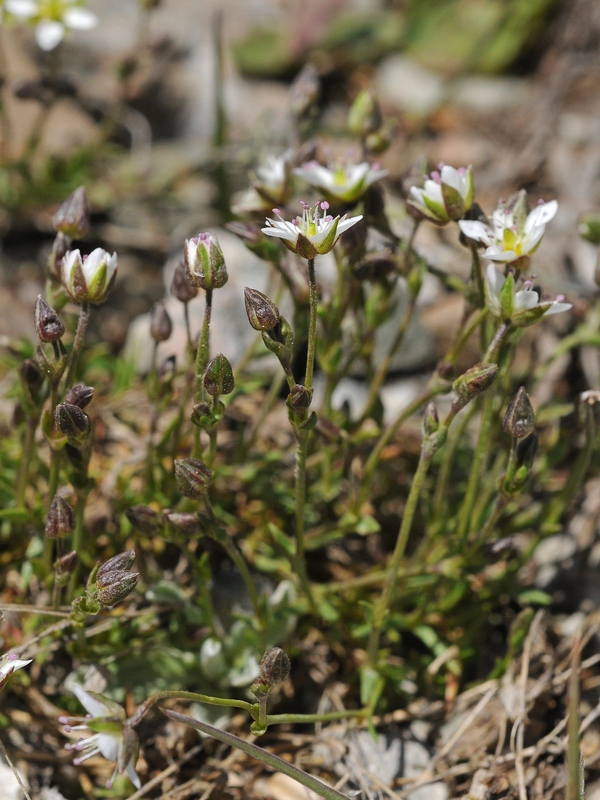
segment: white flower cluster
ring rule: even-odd
[[[81,0],[4,0],[4,11],[16,19],[22,21],[30,22],[36,26],[35,32],[36,40],[41,49],[48,51],[53,50],[63,39],[67,30],[89,30],[95,27],[98,21],[96,15],[84,7]]]

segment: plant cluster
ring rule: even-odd
[[[175,700],[196,703],[194,718],[167,709],[164,713],[285,771],[324,797],[343,797],[329,786],[246,741],[209,724],[203,706],[246,711],[256,736],[274,725],[371,718],[376,711],[395,707],[429,681],[450,701],[493,624],[508,626],[516,610],[549,598],[523,585],[520,571],[542,537],[558,531],[587,474],[596,444],[597,391],[569,392],[535,410],[530,397],[558,354],[599,339],[593,320],[573,321],[563,297],[549,298],[529,271],[536,250],[557,210],[556,200],[532,205],[522,190],[487,216],[477,202],[474,170],[441,165],[405,194],[411,230],[400,236],[388,215],[381,182],[387,173],[372,159],[387,148],[391,134],[373,95],[363,91],[351,107],[347,126],[363,156],[353,161],[315,161],[314,132],[318,82],[310,68],[292,86],[293,143],[288,151],[259,165],[229,227],[272,269],[271,296],[248,286],[244,296],[249,324],[258,333],[243,361],[235,365],[211,348],[211,319],[228,287],[227,265],[216,235],[205,231],[185,240],[170,291],[186,310],[187,359],[159,361],[158,346],[172,335],[172,322],[162,302],[151,312],[152,363],[147,376],[129,386],[148,416],[127,414],[127,392],[109,384],[118,369],[96,348],[85,349],[86,330],[95,306],[106,301],[118,277],[118,255],[98,248],[84,256],[90,214],[84,189],[75,191],[54,214],[55,239],[48,265],[46,289],[34,308],[37,343],[21,342],[5,357],[18,371],[14,433],[3,446],[2,538],[16,562],[30,565],[21,575],[18,601],[31,616],[41,662],[51,646],[63,646],[79,667],[69,686],[88,716],[67,713],[60,719],[79,764],[99,754],[115,765],[106,786],[122,793],[122,772],[139,788],[136,762],[142,721],[154,706]],[[461,323],[419,395],[390,421],[382,415],[381,390],[419,308],[421,289],[430,275],[465,298]],[[348,710],[271,713],[270,705],[294,664],[302,663],[309,630],[337,657],[339,675],[351,688]],[[454,225],[471,269],[465,280],[428,265],[415,245],[420,225]],[[559,313],[571,328],[558,349],[532,371],[516,363],[529,331]],[[98,481],[104,469],[115,475],[110,514],[104,531],[90,530],[85,512],[101,494]],[[369,387],[364,406],[355,414],[333,402],[340,383],[360,369]],[[143,434],[143,453],[114,456],[109,433],[117,424]],[[110,676],[106,695],[82,684],[81,664],[100,663]],[[27,642],[12,649],[0,665],[1,683],[30,662]],[[160,646],[169,664],[135,680],[131,659],[151,660]],[[389,350],[377,360],[375,343],[381,326],[394,317],[398,326]],[[199,292],[205,305],[201,331],[192,331],[187,310]],[[320,275],[325,258],[335,266],[337,279],[327,285]],[[288,425],[274,434],[275,418],[285,403]],[[137,711],[124,711],[125,687],[132,689]],[[59,615],[61,621],[45,628],[44,613]],[[312,204],[298,199],[298,188],[315,196]],[[464,366],[466,346],[479,355]],[[255,403],[256,415],[243,414],[244,403]],[[286,301],[290,320],[279,310]]]

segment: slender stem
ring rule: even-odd
[[[188,691],[168,690],[163,690],[155,693],[145,700],[143,703],[127,721],[127,726],[132,728],[136,727],[151,708],[163,700],[173,699],[186,700],[192,702],[199,702],[211,705],[232,708],[238,708],[251,713],[254,707],[252,703],[242,700],[215,697]]]
[[[490,432],[492,421],[494,395],[490,393],[483,398],[483,409],[477,443],[471,466],[468,484],[464,499],[457,516],[458,524],[456,535],[459,541],[463,541],[469,532],[471,523],[471,518],[477,495],[480,480],[487,456],[490,444]]]
[[[280,714],[267,716],[267,725],[280,724],[311,724],[338,721],[344,719],[358,719],[370,716],[372,710],[368,709],[356,709],[334,712],[307,714]]]
[[[505,322],[500,325],[488,347],[483,357],[482,361],[486,363],[493,362],[497,362],[500,348],[509,330],[510,326],[510,322]]]
[[[316,342],[317,309],[318,305],[318,291],[316,282],[315,265],[314,259],[308,259],[307,264],[309,284],[309,316],[308,345],[306,369],[304,386],[308,389],[312,388]]]
[[[209,337],[212,308],[213,290],[207,288],[205,298],[205,310],[202,328],[196,356],[194,398],[196,403],[202,402],[203,397],[203,384],[202,380],[204,370],[208,362],[209,350]]]
[[[441,522],[448,496],[448,487],[454,463],[454,459],[458,445],[462,437],[476,410],[476,404],[472,403],[468,409],[463,415],[456,427],[451,439],[447,444],[444,450],[438,474],[433,503],[433,519]]]
[[[405,551],[422,487],[430,465],[433,454],[429,448],[423,447],[404,511],[398,536],[393,554],[388,566],[387,575],[383,589],[375,605],[370,623],[371,627],[367,651],[367,663],[372,669],[376,667],[379,644],[386,613],[392,601],[396,586],[399,567]]]
[[[298,575],[311,607],[315,608],[314,598],[306,570],[305,553],[305,515],[306,493],[306,464],[308,445],[309,431],[301,429],[296,431],[297,441],[295,477],[295,526],[296,548],[294,559],[294,565],[298,571]]]
[[[71,352],[70,361],[64,385],[66,390],[72,387],[75,376],[78,360],[83,344],[90,313],[90,303],[82,303],[79,318]]]
[[[477,293],[477,301],[476,305],[481,308],[485,303],[485,291],[480,258],[479,259],[478,246],[476,242],[471,242],[472,261],[471,278],[475,285]]]
[[[75,511],[75,528],[72,541],[72,549],[78,554],[78,565],[81,561],[81,554],[84,537],[84,515],[88,494],[88,489],[77,491],[77,501]],[[77,585],[79,569],[77,564],[71,574],[67,598],[69,602],[72,600]]]
[[[17,479],[16,492],[16,505],[23,508],[25,504],[25,494],[27,487],[30,467],[32,458],[36,432],[38,423],[38,415],[27,417],[27,424],[24,438],[20,465]]]
[[[184,303],[184,318],[186,333],[188,349],[188,353],[193,353],[193,342],[191,332],[190,322],[189,311],[188,303]]]
[[[238,749],[265,764],[273,769],[290,777],[327,800],[350,800],[347,796],[279,757],[255,745],[232,734],[176,712],[168,710],[162,710],[166,715],[172,719],[199,730],[225,744]]]
[[[437,381],[434,376],[422,394],[417,397],[414,401],[402,410],[391,424],[381,435],[366,462],[356,505],[357,511],[367,499],[373,477],[383,451],[389,443],[401,425],[410,417],[437,395],[448,391],[448,385],[444,382]]]
[[[484,319],[488,312],[488,308],[483,308],[475,311],[469,316],[464,325],[459,332],[455,342],[447,353],[442,363],[455,365],[464,346],[472,334]]]

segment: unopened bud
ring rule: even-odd
[[[177,485],[179,490],[184,496],[197,499],[205,495],[208,490],[212,477],[211,470],[199,459],[191,458],[175,460],[175,474]]]
[[[99,574],[97,578],[97,587],[98,599],[101,604],[105,606],[112,606],[122,601],[132,592],[136,585],[139,577],[139,573],[116,569]]]
[[[157,533],[160,526],[158,513],[151,508],[141,504],[128,508],[125,514],[132,527],[137,530],[148,535],[153,535]]]
[[[78,559],[76,551],[71,551],[57,560],[54,565],[55,572],[59,575],[63,575],[70,574],[75,568]]]
[[[228,279],[224,256],[222,250],[216,237],[209,233],[201,233],[185,242],[184,249],[184,261],[189,281],[195,286],[208,290],[218,289],[225,285]]]
[[[69,249],[69,244],[70,240],[63,233],[59,232],[56,236],[47,262],[47,269],[50,276],[57,281],[61,281],[62,267],[62,261]]]
[[[290,662],[288,656],[281,648],[273,647],[266,651],[261,659],[260,666],[259,676],[251,688],[254,694],[258,697],[268,695],[278,685],[283,682],[289,677],[290,671]]]
[[[423,438],[426,438],[439,430],[439,417],[437,409],[434,403],[430,401],[425,410],[422,425],[422,432]]]
[[[56,495],[52,501],[47,518],[45,529],[46,536],[52,539],[61,538],[68,536],[75,530],[75,515],[71,506],[60,496]]]
[[[89,418],[85,412],[75,405],[68,403],[61,403],[56,406],[54,414],[55,423],[58,430],[70,440],[76,443],[82,443],[89,435],[91,431],[91,423]]]
[[[94,388],[83,384],[77,384],[69,390],[65,396],[65,403],[74,405],[82,409],[88,406],[92,399],[94,394]]]
[[[291,104],[292,113],[297,117],[303,117],[315,106],[319,98],[320,90],[320,80],[317,68],[312,63],[307,63],[298,74],[292,83],[290,88]]]
[[[244,290],[244,298],[246,311],[250,325],[257,331],[270,331],[277,325],[280,319],[280,315],[279,310],[266,295],[257,290],[246,287]]]
[[[227,358],[219,352],[208,364],[205,370],[203,378],[203,384],[206,391],[211,397],[217,397],[220,395],[228,395],[233,391],[235,383],[231,365]]]
[[[297,413],[302,413],[308,410],[312,401],[313,391],[300,384],[297,384],[292,387],[286,401],[286,406]]]
[[[524,387],[520,387],[516,394],[513,398],[508,407],[503,420],[503,426],[506,432],[510,434],[513,438],[521,439],[528,436],[534,432],[535,428],[535,419],[533,410],[527,393]]]
[[[379,130],[383,122],[383,119],[380,107],[375,97],[371,91],[367,90],[363,90],[358,94],[349,110],[348,119],[348,128],[351,133],[362,138]]]
[[[196,297],[198,293],[198,288],[192,285],[188,279],[184,265],[180,261],[175,269],[171,285],[171,293],[181,302],[186,304]]]
[[[496,377],[498,372],[498,366],[494,363],[478,363],[454,381],[452,388],[456,393],[461,404],[465,405],[474,398],[480,394],[492,384]]]
[[[83,257],[78,249],[68,252],[63,259],[61,270],[61,279],[63,287],[70,298],[77,303],[84,303],[101,304],[105,301],[116,279],[118,263],[116,253],[110,254],[101,248],[97,248],[88,255]]]
[[[53,218],[53,226],[56,232],[60,232],[74,239],[83,239],[89,230],[90,220],[90,215],[85,188],[80,186],[60,205]]]
[[[56,341],[62,337],[65,332],[65,328],[61,318],[57,313],[46,301],[41,295],[38,295],[35,306],[34,321],[37,334],[41,342],[47,343]]]
[[[199,403],[194,405],[190,417],[191,422],[196,426],[205,429],[213,424],[213,417],[211,407],[206,403]]]
[[[99,568],[97,573],[98,577],[110,572],[119,571],[128,571],[134,563],[136,555],[135,550],[128,550],[114,556],[109,559],[103,564]]]
[[[155,304],[151,315],[150,328],[150,332],[152,339],[156,342],[163,342],[170,338],[172,331],[172,322],[170,316],[166,310],[163,301]]]
[[[196,514],[188,513],[172,512],[164,512],[164,517],[171,526],[184,534],[190,536],[196,535],[200,530],[200,520]]]

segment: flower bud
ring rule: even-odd
[[[320,92],[320,81],[319,74],[316,67],[312,63],[307,63],[298,74],[292,83],[290,88],[291,106],[292,113],[298,118],[306,116],[311,111],[318,101]]]
[[[128,550],[114,556],[109,559],[98,568],[97,576],[99,577],[109,572],[118,571],[125,571],[130,569],[134,562],[136,555],[135,550]]]
[[[204,372],[203,381],[204,388],[209,395],[213,397],[230,394],[234,388],[234,378],[231,365],[227,358],[219,352],[208,364]]]
[[[175,460],[175,474],[177,485],[179,490],[184,496],[196,499],[202,497],[207,493],[212,477],[211,470],[199,459],[191,458]]]
[[[101,248],[96,248],[92,253],[82,258],[80,251],[76,249],[67,253],[62,261],[61,278],[62,284],[69,298],[77,303],[85,303],[100,304],[105,301],[116,278],[117,264],[117,253],[110,254]]]
[[[68,536],[75,530],[75,515],[71,506],[61,496],[56,495],[52,501],[47,518],[45,529],[46,536],[52,539],[61,538]]]
[[[155,342],[163,342],[170,338],[172,331],[172,324],[170,316],[166,310],[163,301],[155,304],[151,315],[150,328],[150,335]]]
[[[99,574],[97,580],[97,594],[99,602],[105,606],[111,606],[115,605],[123,600],[132,592],[136,585],[139,577],[139,573],[122,570],[117,569]]]
[[[211,407],[206,403],[199,403],[194,405],[190,417],[191,422],[196,426],[205,429],[214,423]]]
[[[41,295],[38,295],[35,305],[34,321],[36,332],[41,342],[46,343],[55,341],[61,338],[65,332],[65,328],[61,318],[57,313],[46,301]]]
[[[496,377],[498,372],[498,366],[494,363],[478,363],[454,381],[452,388],[457,394],[459,403],[461,407],[465,405],[480,394],[492,384]]]
[[[312,401],[313,391],[300,384],[297,384],[292,387],[286,400],[286,404],[290,410],[294,411],[301,414],[308,410]]]
[[[434,403],[430,401],[425,410],[422,425],[422,432],[423,438],[426,438],[438,431],[439,427],[439,417],[437,409]]]
[[[66,575],[72,573],[77,563],[78,558],[76,551],[71,551],[55,561],[54,568],[57,575]]]
[[[538,437],[536,433],[532,433],[520,441],[517,446],[516,461],[518,469],[524,466],[528,469],[530,469],[533,463],[537,451],[538,443]]]
[[[69,247],[69,239],[63,233],[59,232],[56,236],[47,262],[47,272],[54,280],[61,281],[62,260],[68,251]]]
[[[198,293],[198,288],[192,285],[188,279],[184,265],[180,261],[175,269],[171,285],[171,293],[181,302],[186,304],[196,297]]]
[[[153,535],[158,532],[160,525],[158,513],[151,508],[141,504],[128,508],[125,514],[132,527],[137,530],[148,535]]]
[[[65,403],[74,405],[82,409],[88,406],[92,399],[94,394],[94,388],[83,384],[77,384],[69,390],[65,396]]]
[[[263,656],[260,663],[260,669],[258,678],[252,686],[251,691],[258,697],[268,695],[278,685],[283,682],[289,677],[290,671],[290,661],[286,653],[280,647],[273,647],[266,651]]]
[[[351,133],[362,138],[366,138],[369,134],[373,134],[381,128],[383,120],[381,109],[375,97],[371,91],[367,90],[363,90],[358,94],[349,110],[348,119],[348,128]]]
[[[506,411],[503,421],[504,430],[516,439],[521,439],[528,436],[534,432],[535,428],[535,419],[533,410],[527,393],[524,387],[520,387],[516,394],[510,403]]]
[[[257,290],[246,287],[244,290],[244,299],[246,311],[250,325],[254,330],[261,331],[270,331],[277,325],[280,319],[280,313],[278,309],[267,296]]]
[[[90,222],[90,215],[85,188],[79,187],[60,205],[52,220],[55,231],[61,233],[74,239],[83,239],[89,230]]]
[[[185,535],[189,536],[193,536],[199,533],[201,528],[199,519],[196,514],[175,512],[168,511],[163,514],[169,525]]]
[[[56,426],[61,433],[74,443],[83,443],[87,438],[91,431],[91,425],[90,420],[86,413],[78,407],[69,403],[61,403],[56,406],[54,417]]]
[[[189,281],[195,286],[208,290],[221,288],[227,282],[228,277],[223,253],[216,237],[209,233],[201,233],[194,237],[185,241],[184,250],[184,261]]]

